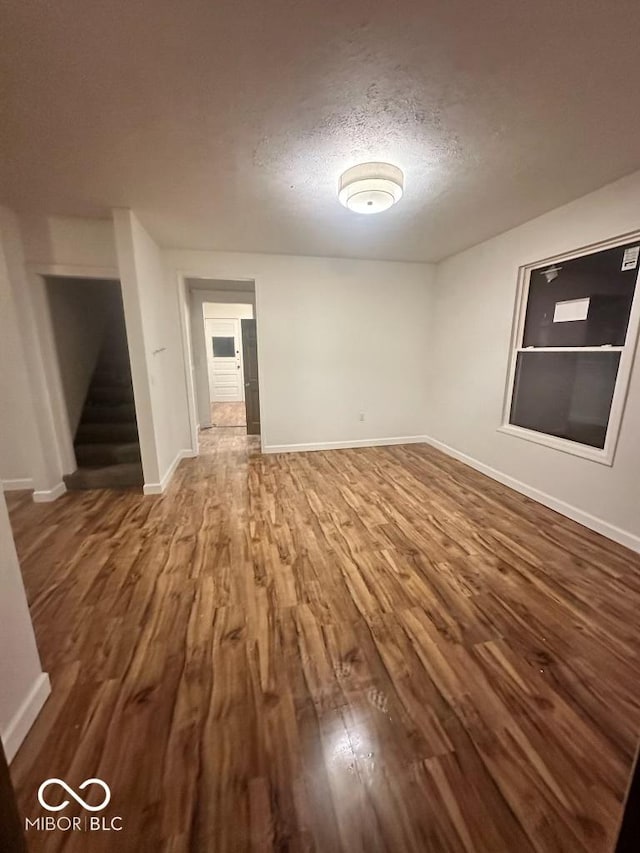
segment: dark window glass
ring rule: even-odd
[[[233,336],[230,337],[212,336],[213,357],[231,357],[235,356],[235,340]]]
[[[638,260],[633,250],[640,244],[636,242],[535,269],[531,273],[522,347],[577,347],[610,345],[624,346],[638,268]]]
[[[604,447],[611,405],[620,358],[620,352],[531,352],[518,352],[510,424],[599,448]]]

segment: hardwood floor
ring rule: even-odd
[[[211,422],[214,427],[246,427],[246,411],[244,402],[217,402],[211,404]]]
[[[640,725],[640,557],[425,446],[417,445],[261,457],[256,439],[215,429],[203,435],[203,455],[182,462],[166,495],[147,499],[134,491],[73,493],[50,505],[9,494],[11,513],[43,663],[52,677],[53,693],[12,767],[24,816],[37,817],[36,789],[44,779],[57,775],[73,787],[95,775],[110,784],[113,799],[101,816],[122,816],[122,832],[28,832],[30,851],[198,851],[359,851],[485,853],[595,853],[611,850]],[[74,802],[62,814],[82,814]]]

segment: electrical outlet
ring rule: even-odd
[[[365,420],[365,414],[364,412],[360,412],[359,415],[359,421],[364,422]]]

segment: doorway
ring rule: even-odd
[[[222,303],[204,303],[203,310],[207,359],[207,371],[211,417],[211,426],[215,428],[237,428],[246,427],[245,388],[241,323],[243,314],[252,316],[252,305],[229,305]],[[225,317],[218,316],[222,314],[230,315]]]
[[[120,280],[44,275],[43,280],[47,311],[47,334],[50,338],[49,381],[55,391],[53,402],[60,441],[65,450],[63,477],[67,490],[139,487],[144,483],[126,326]]]
[[[240,321],[236,318],[221,319],[207,318],[205,313],[205,332],[207,343],[207,361],[210,399],[212,403],[244,402],[244,395],[240,326]],[[205,304],[206,311],[210,304]]]
[[[260,416],[258,370],[258,355],[255,310],[255,294],[253,282],[238,282],[185,279],[189,312],[190,348],[195,415],[200,436],[205,429],[221,436],[260,436]]]

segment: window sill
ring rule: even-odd
[[[498,427],[498,432],[538,444],[595,462],[609,466],[613,466],[613,449],[607,447],[608,439],[604,449],[595,448],[565,439],[530,430],[510,424],[504,424]]]

